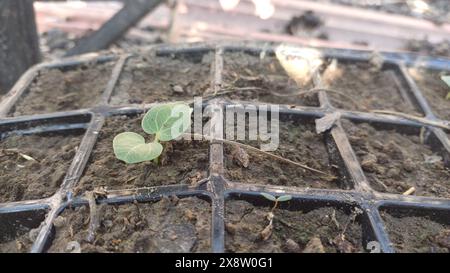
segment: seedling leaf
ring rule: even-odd
[[[446,83],[449,88],[450,86],[450,76],[448,75],[444,76],[441,76],[441,79]],[[450,91],[449,91],[446,97],[446,100],[450,100]]]
[[[163,148],[160,143],[154,142],[146,144],[144,137],[138,134],[131,132],[125,132],[116,136],[113,141],[113,146],[114,152],[117,158],[129,164],[138,163],[152,160],[158,157],[162,152]]]
[[[266,193],[261,193],[262,196],[271,201],[275,202],[277,201],[276,197],[270,194]]]
[[[177,104],[171,104],[159,105],[152,108],[144,117],[142,121],[142,127],[145,132],[149,134],[155,134],[157,139],[163,141],[169,141],[175,139],[181,135],[190,127],[192,110],[188,105],[176,103]]]
[[[292,196],[290,195],[283,195],[285,196],[281,196],[277,198],[277,201],[280,202],[284,202],[288,201],[292,199]]]
[[[441,78],[450,88],[450,75],[445,75],[447,76],[441,76]]]

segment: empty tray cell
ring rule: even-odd
[[[225,235],[225,247],[227,252],[259,252],[266,253],[281,252],[308,253],[339,252],[343,253],[364,252],[364,246],[368,237],[363,230],[361,223],[364,217],[362,209],[349,206],[336,206],[315,201],[302,202],[293,200],[280,204],[281,206],[273,211],[272,232],[268,232],[270,223],[268,217],[274,204],[268,202],[262,197],[245,200],[230,200],[226,202]],[[246,199],[244,196],[238,199]]]
[[[63,111],[74,110],[92,107],[99,103],[102,94],[110,78],[114,64],[113,62],[98,64],[94,63],[68,68],[63,68],[59,69],[55,68],[41,70],[35,80],[18,101],[12,111],[13,116],[40,114]]]
[[[421,143],[420,130],[415,128],[408,128],[399,126],[395,126],[382,128],[378,126],[375,128],[368,124],[355,124],[344,119],[343,124],[345,129],[348,134],[350,142],[372,187],[377,191],[384,192],[401,194],[413,187],[416,188],[415,195],[450,198],[450,170],[444,163],[443,157],[428,145]]]
[[[11,134],[0,140],[0,203],[26,200],[39,199],[49,197],[55,193],[61,185],[83,137],[84,130],[80,129],[75,130],[27,135]]]
[[[269,155],[263,153],[250,150],[240,146],[229,144],[225,144],[225,162],[226,170],[225,177],[234,182],[261,184],[318,188],[328,188],[332,189],[341,187],[341,182],[338,178],[337,164],[333,164],[329,155],[326,141],[331,138],[321,134],[316,134],[313,121],[299,116],[289,117],[280,116],[279,129],[279,143],[277,149],[268,153],[274,154],[325,173],[323,174],[308,170],[292,163],[273,158]],[[238,140],[238,142],[260,149],[262,148],[261,144],[268,143],[271,141],[264,142],[259,140],[250,140],[247,136],[245,141]],[[242,130],[238,127],[238,131]]]
[[[410,68],[409,72],[412,77],[413,78],[425,97],[435,115],[436,115],[442,119],[450,120],[450,100],[446,99],[447,95],[450,91],[450,87],[447,86],[441,79],[441,75],[450,75],[450,72],[442,72],[417,68]]]
[[[446,253],[450,252],[450,224],[449,211],[425,209],[413,209],[397,207],[383,207],[380,212],[383,219],[390,239],[394,248],[398,252],[402,252],[409,253],[413,252],[430,253],[442,252]]]
[[[157,56],[142,56],[131,58],[126,63],[112,97],[110,103],[114,105],[129,104],[135,104],[159,102],[170,101],[191,100],[196,96],[201,96],[210,87],[211,79],[211,65],[213,54],[208,52],[202,53],[195,53],[190,57],[185,55],[181,56],[177,55]]]
[[[210,252],[211,216],[211,207],[207,201],[194,197],[180,199],[174,197],[163,199],[155,203],[140,203],[121,205],[99,205],[97,209],[100,223],[99,227],[95,232],[94,239],[90,243],[86,240],[89,233],[89,207],[80,207],[73,209],[66,209],[54,222],[55,229],[54,238],[48,252],[89,252],[150,253],[167,253]]]
[[[267,103],[293,105],[308,106],[319,106],[317,94],[313,93],[305,96],[301,96],[295,95],[300,91],[309,89],[313,86],[299,86],[288,74],[280,62],[274,54],[267,53],[264,55],[241,51],[236,52],[230,51],[223,54],[224,67],[223,70],[223,82],[222,86],[224,97],[232,100],[265,102]]]
[[[336,92],[327,92],[332,105],[338,108],[349,110],[362,111],[366,112],[372,110],[389,110],[408,113],[417,114],[416,102],[398,70],[388,66],[381,68],[370,62],[356,62],[352,63],[344,62],[338,62],[336,67],[326,69],[322,75],[324,83],[328,88]]]
[[[120,133],[129,131],[137,133],[145,137],[148,142],[152,141],[152,136],[146,134],[141,127],[142,115],[129,117],[127,116],[115,116],[108,118],[99,134],[96,144],[90,158],[84,174],[76,190],[92,190],[98,187],[105,187],[108,189],[127,189],[135,187],[145,187],[158,186],[172,184],[190,184],[194,185],[202,179],[207,177],[209,158],[208,152],[209,148],[208,142],[204,141],[195,141],[183,140],[167,142],[162,143],[164,149],[157,165],[154,161],[135,164],[127,164],[115,157],[112,144],[114,137]]]
[[[29,252],[32,245],[38,234],[40,225],[44,220],[46,214],[46,210],[34,210],[32,211],[28,211],[8,213],[0,213],[0,253],[22,253]]]

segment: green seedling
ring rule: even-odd
[[[274,216],[275,218],[274,212],[280,202],[284,202],[288,201],[292,199],[292,195],[286,195],[278,197],[278,198],[270,194],[266,193],[261,193],[262,196],[271,201],[275,203],[271,210],[267,215],[266,217],[269,222],[267,226],[260,232],[260,238],[264,241],[268,239],[272,235],[273,231],[273,224]]]
[[[145,139],[142,135],[132,132],[125,132],[116,136],[113,141],[113,149],[116,157],[128,164],[131,164],[154,160],[157,162],[159,157],[163,151],[163,147],[160,142],[169,141],[173,140],[181,136],[191,125],[191,115],[193,110],[188,105],[180,103],[171,103],[169,104],[159,105],[152,108],[147,112],[142,121],[141,125],[145,133],[155,136],[152,142],[146,143]]]
[[[284,195],[277,198],[274,196],[270,194],[266,193],[261,193],[262,196],[271,201],[274,202],[274,206],[272,207],[271,212],[273,212],[277,207],[280,202],[286,202],[291,200],[292,198],[292,196],[290,195]]]
[[[449,88],[450,86],[450,75],[445,75],[447,76],[441,76],[441,79],[446,83]],[[447,100],[450,100],[450,91],[449,91],[446,97]]]

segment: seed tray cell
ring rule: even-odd
[[[56,193],[63,182],[73,159],[81,142],[85,129],[86,124],[81,123],[68,124],[72,118],[74,123],[78,119],[72,117],[68,119],[56,120],[50,120],[46,122],[35,122],[34,127],[30,121],[26,124],[16,123],[13,125],[10,123],[0,125],[0,155],[1,159],[0,168],[0,203],[13,202],[28,200],[43,199],[51,196]],[[28,130],[21,130],[18,128],[23,128],[28,125]],[[77,117],[83,120],[84,116]],[[59,125],[62,121],[65,125]]]
[[[179,198],[175,196],[170,196],[151,203],[131,203],[119,205],[107,204],[99,204],[98,211],[100,218],[95,240],[90,241],[86,239],[90,231],[89,218],[89,206],[82,206],[71,208],[67,208],[53,221],[54,231],[50,237],[51,244],[47,252],[118,252],[150,253],[155,252],[178,252],[182,253],[193,252],[208,252],[210,248],[211,209],[208,200],[192,197]],[[72,245],[75,240],[79,245]]]
[[[384,126],[376,123],[375,127],[367,123],[357,124],[344,120],[343,124],[353,148],[366,175],[372,188],[378,191],[400,194],[405,192],[413,186],[416,190],[416,195],[450,198],[450,170],[441,154],[447,154],[441,143],[435,141],[432,146],[426,143],[426,133],[421,133],[420,128],[411,128],[398,126],[394,127]]]
[[[314,119],[305,115],[299,115],[281,114],[279,125],[279,146],[273,153],[284,158],[307,165],[328,175],[321,174],[279,161],[275,160],[263,154],[251,151],[246,153],[249,157],[248,167],[243,166],[241,149],[229,144],[225,144],[225,165],[226,169],[225,176],[229,181],[239,181],[244,183],[280,185],[298,187],[325,188],[345,188],[349,183],[348,181],[342,182],[343,174],[339,175],[338,164],[343,161],[337,160],[331,160],[339,157],[336,146],[328,132],[320,135],[316,134],[315,130]],[[239,142],[258,148],[263,144],[269,143],[258,140],[249,140],[248,134],[245,140]],[[225,112],[234,108],[230,105],[228,105]],[[235,122],[227,125],[233,128]],[[271,127],[269,116],[268,128]],[[340,170],[345,174],[345,169]],[[227,120],[224,122],[232,122]]]
[[[262,56],[260,54],[256,55],[251,52],[233,51],[226,51],[223,55],[223,82],[222,87],[223,91],[220,91],[226,99],[264,102],[275,104],[293,104],[307,106],[319,106],[317,94],[313,94],[302,97],[291,96],[288,94],[294,94],[299,91],[308,87],[299,86],[288,74],[274,54],[269,52]],[[272,92],[276,90],[277,93]]]
[[[446,72],[433,70],[422,68],[410,68],[409,72],[411,76],[417,83],[433,110],[435,115],[442,119],[446,120],[450,120],[450,101],[445,99],[448,93],[448,87],[441,79],[441,75],[449,75],[450,73]]]
[[[335,68],[330,68],[323,73],[322,79],[326,87],[339,92],[327,92],[332,105],[335,107],[343,109],[366,112],[374,110],[388,110],[418,115],[422,114],[421,113],[418,103],[412,94],[410,89],[396,64],[387,63],[380,67],[380,66],[373,62],[358,62],[340,61]]]
[[[383,141],[398,134],[413,138],[410,145],[435,160],[440,156],[443,168],[449,168],[450,144],[445,131],[421,122],[400,117],[377,114],[362,109],[346,108],[340,109],[328,92],[316,91],[316,104],[307,104],[291,96],[287,101],[267,100],[262,97],[240,92],[245,91],[257,81],[262,81],[269,93],[284,84],[278,80],[283,73],[279,66],[275,71],[276,77],[270,80],[270,63],[264,63],[274,57],[274,47],[251,45],[195,44],[175,46],[155,46],[148,54],[116,56],[84,56],[49,64],[39,65],[29,70],[0,103],[0,145],[6,145],[9,137],[17,135],[25,137],[43,134],[72,134],[78,131],[81,143],[71,159],[64,178],[54,194],[44,199],[25,198],[20,200],[8,200],[0,204],[0,218],[7,214],[9,220],[1,221],[0,238],[21,242],[4,224],[25,219],[16,213],[43,211],[32,225],[16,234],[36,240],[20,250],[34,252],[71,252],[66,247],[70,241],[57,232],[62,220],[73,223],[90,217],[87,192],[105,185],[107,192],[97,198],[97,207],[104,209],[96,242],[88,247],[82,239],[88,226],[82,225],[76,241],[81,244],[82,251],[166,251],[157,242],[163,242],[163,247],[172,245],[165,236],[176,235],[163,232],[159,235],[146,236],[152,231],[144,228],[145,238],[138,242],[121,238],[109,240],[115,234],[106,229],[110,222],[119,221],[119,227],[127,221],[110,212],[116,209],[132,216],[137,207],[143,207],[141,217],[151,222],[157,220],[152,209],[166,202],[190,200],[198,197],[209,202],[200,214],[204,217],[202,236],[196,240],[190,251],[237,252],[254,248],[258,244],[268,251],[304,250],[313,236],[318,236],[327,252],[357,252],[368,251],[368,244],[374,241],[381,252],[403,251],[394,246],[395,237],[391,236],[385,210],[378,211],[379,206],[423,210],[430,218],[435,210],[450,210],[450,198],[445,194],[433,194],[422,189],[434,186],[429,178],[409,180],[418,192],[408,196],[401,195],[402,191],[384,192],[373,186],[361,161],[359,148],[346,124],[351,122],[358,126],[368,123],[366,130],[375,135],[380,132],[386,132]],[[296,152],[298,145],[308,145],[308,139],[319,146],[306,146],[301,158],[290,158],[309,166],[318,168],[311,159],[323,157],[327,166],[324,170],[338,178],[325,187],[314,182],[313,175],[304,175],[302,180],[314,183],[288,183],[292,175],[285,184],[261,176],[250,181],[237,177],[228,176],[230,162],[229,145],[216,140],[211,142],[173,143],[173,154],[178,155],[166,166],[172,166],[177,160],[185,161],[174,169],[164,166],[153,169],[151,162],[127,166],[114,158],[112,150],[112,137],[123,131],[132,131],[144,134],[139,125],[143,113],[158,102],[172,100],[192,101],[192,92],[204,95],[203,107],[213,107],[211,125],[221,129],[225,107],[280,103],[280,124],[291,134],[292,146],[281,154],[287,158]],[[109,61],[114,65],[100,99],[96,103],[63,113],[58,109],[37,115],[6,118],[29,88],[39,71],[51,68],[65,71],[87,63],[97,66]],[[406,54],[383,54],[384,62],[381,72],[388,71],[393,80],[389,84],[389,89],[414,105],[410,112],[392,105],[392,110],[403,111],[410,114],[425,114],[425,120],[436,121],[433,103],[429,106],[427,98],[404,66],[415,64],[417,57]],[[245,242],[257,235],[264,223],[264,215],[272,204],[261,196],[261,191],[278,196],[289,194],[294,199],[279,206],[275,216],[289,225],[276,222],[273,236],[266,241],[251,240],[247,245],[233,239],[232,234],[236,218],[249,208],[257,218]],[[146,69],[142,62],[152,63],[156,59],[167,59],[167,77],[156,93],[142,94],[141,101],[131,101],[119,82],[126,78],[132,86],[148,79],[126,76],[132,70]],[[329,60],[337,59],[342,66],[367,64],[373,58],[371,53],[346,50],[317,49]],[[315,134],[314,120],[338,111],[341,117],[332,129],[320,135]],[[320,216],[334,216],[338,223],[324,224],[325,233],[310,234],[317,223],[311,220],[316,214]],[[450,60],[428,58],[421,62],[422,67],[450,70]],[[251,83],[229,87],[230,74],[229,63],[236,66],[236,74],[246,77]],[[164,212],[168,219],[185,220],[185,208],[175,206]],[[343,226],[356,208],[359,214],[349,225],[343,240],[335,241]],[[193,70],[186,71],[183,75],[189,75],[189,82],[179,83],[181,69],[169,74],[177,67],[191,66]],[[323,79],[316,72],[311,88],[321,87]],[[285,76],[284,87],[303,90]],[[175,89],[185,91],[190,95],[172,96]],[[234,227],[235,237],[243,236],[242,227]],[[448,193],[448,186],[444,182],[438,193]],[[0,252],[10,251],[10,247],[0,243]],[[391,109],[389,105],[380,104],[369,107]],[[149,70],[164,70],[165,62]],[[246,56],[242,63],[231,55]],[[292,167],[293,173],[302,172],[301,168]],[[183,229],[174,231],[183,234],[189,229]],[[197,201],[191,203],[195,207],[204,201]],[[421,134],[424,142],[417,141]],[[239,166],[231,162],[238,172]]]
[[[214,54],[210,51],[206,51],[189,54],[151,54],[143,56],[134,56],[129,58],[124,67],[110,102],[113,105],[140,104],[147,102],[158,102],[182,100],[190,100],[195,96],[201,96],[209,91],[210,84],[211,62]]]
[[[194,185],[198,182],[207,177],[208,165],[208,141],[192,141],[188,140],[176,141],[165,143],[165,152],[161,157],[161,166],[157,167],[153,162],[147,162],[136,164],[128,165],[121,161],[116,160],[115,155],[111,152],[113,139],[117,134],[128,131],[135,132],[144,136],[146,135],[141,126],[141,122],[144,114],[125,116],[112,116],[107,118],[101,130],[99,131],[97,140],[83,175],[76,188],[76,192],[84,193],[85,191],[100,187],[111,190],[160,186],[170,184],[183,184]],[[147,137],[148,141],[152,140]]]
[[[51,68],[40,70],[38,76],[34,79],[32,84],[24,93],[11,111],[11,116],[16,116],[40,114],[88,108],[93,107],[100,102],[102,94],[111,75],[114,65],[113,61],[99,64],[91,63],[68,68]]]
[[[307,200],[296,198],[288,203],[280,203],[278,208],[274,210],[273,233],[269,239],[262,240],[262,232],[269,223],[267,216],[274,204],[260,196],[237,194],[232,194],[225,202],[226,215],[225,220],[226,233],[225,240],[227,252],[311,252],[315,253],[328,252],[338,252],[342,253],[365,252],[367,243],[374,239],[374,234],[368,224],[367,216],[362,209],[353,204]]]
[[[414,252],[437,253],[448,253],[450,250],[450,219],[448,210],[416,209],[392,206],[381,207],[380,212],[387,229],[387,231],[392,242],[392,246],[399,252]]]
[[[26,252],[30,251],[32,245],[37,236],[39,227],[44,220],[47,212],[44,208],[39,210],[33,210],[16,212],[0,213],[0,253],[9,253]]]

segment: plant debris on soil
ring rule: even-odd
[[[204,141],[191,141],[183,140],[167,142],[163,143],[164,151],[160,158],[159,166],[154,162],[145,162],[137,164],[128,164],[117,159],[114,154],[112,146],[113,140],[116,135],[123,132],[130,131],[138,133],[148,138],[143,131],[141,125],[142,116],[135,117],[115,116],[107,119],[102,129],[99,133],[98,139],[83,176],[76,189],[81,191],[92,190],[99,187],[104,187],[110,190],[157,186],[173,184],[187,184],[194,185],[207,176],[209,160],[209,149],[208,142]]]
[[[339,91],[352,98],[354,100],[350,100],[338,94],[332,92],[328,92],[332,106],[348,110],[364,111],[377,110],[390,110],[412,114],[417,114],[415,106],[409,98],[406,88],[401,84],[399,79],[397,79],[398,85],[395,78],[398,77],[394,70],[385,70],[376,68],[372,63],[341,64],[339,63],[333,76],[329,78],[324,77],[324,81],[326,81],[328,88]]]
[[[256,56],[240,52],[228,52],[224,54],[223,88],[226,93],[223,97],[229,99],[235,100],[264,102],[268,103],[307,106],[319,106],[318,98],[316,93],[306,96],[298,97],[286,95],[298,93],[301,90],[309,90],[313,86],[298,86],[295,81],[291,79],[275,56],[267,54],[264,56]]]
[[[450,87],[447,86],[444,81],[441,80],[441,74],[440,72],[422,69],[414,68],[409,69],[410,74],[415,81],[422,92],[433,111],[436,115],[442,119],[450,120],[450,100],[447,100],[446,97],[450,90]],[[448,75],[449,73],[445,73],[442,75]]]
[[[195,197],[180,199],[176,197],[169,197],[154,203],[139,203],[123,205],[109,205],[103,204],[98,206],[100,219],[100,227],[96,230],[94,242],[90,243],[86,241],[89,223],[89,207],[80,207],[73,209],[66,209],[55,221],[55,237],[48,252],[63,252],[102,253],[106,252],[129,253],[165,253],[210,252],[211,214],[210,204],[206,201]]]
[[[415,195],[450,198],[450,171],[441,157],[432,151],[431,147],[425,144],[421,144],[420,138],[420,134],[414,135],[409,135],[400,133],[393,130],[378,130],[368,124],[360,124],[356,125],[349,121],[343,119],[342,123],[349,137],[350,142],[372,187],[376,190],[382,192],[401,194],[413,187],[417,189]]]
[[[80,109],[92,107],[99,103],[99,100],[111,76],[113,66],[113,62],[101,64],[94,63],[85,65],[66,71],[58,69],[51,69],[43,70],[30,87],[21,97],[14,107],[12,115],[15,116],[39,114]]]
[[[386,225],[389,236],[393,243],[393,247],[399,252],[410,253],[414,252],[425,253],[437,253],[442,252],[446,253],[450,252],[450,225],[437,222],[432,220],[427,216],[421,216],[423,217],[408,215],[409,214],[390,213],[382,210],[381,215]]]
[[[57,191],[64,178],[81,141],[82,136],[82,132],[78,132],[70,135],[63,135],[54,133],[50,134],[40,134],[20,136],[18,135],[12,135],[0,141],[0,203],[5,202],[9,202],[39,199],[49,197]]]
[[[358,221],[357,211],[348,215],[344,211],[330,207],[323,207],[308,211],[292,211],[280,209],[275,210],[273,222],[273,232],[267,240],[262,240],[260,236],[261,231],[268,225],[267,215],[271,207],[257,207],[245,201],[235,201],[233,200],[226,203],[226,215],[225,224],[226,228],[225,241],[226,252],[260,252],[264,253],[283,252],[314,252],[318,253],[323,252],[342,252],[347,253],[364,251],[362,240],[362,228]]]
[[[211,64],[213,55],[209,53],[197,58],[191,59],[174,56],[163,57],[155,56],[130,58],[125,66],[124,70],[121,75],[117,86],[111,99],[111,103],[115,105],[126,104],[138,104],[169,101],[192,100],[194,96],[201,96],[210,87],[211,79]]]
[[[295,165],[282,161],[278,161],[264,154],[248,151],[248,159],[236,157],[235,148],[227,144],[225,147],[225,161],[226,171],[225,176],[232,181],[245,183],[266,184],[289,186],[305,186],[315,188],[339,188],[339,183],[337,179],[323,177],[319,174],[301,168]],[[284,122],[280,122],[280,141],[278,149],[272,153],[321,171],[335,176],[336,171],[330,162],[327,149],[323,135],[316,135],[314,124],[289,121]],[[259,148],[262,142],[258,141],[243,141],[242,143]]]

